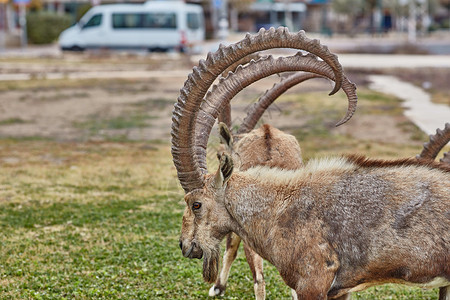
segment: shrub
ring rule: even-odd
[[[46,44],[54,42],[58,37],[60,33],[71,25],[71,20],[70,16],[66,15],[60,15],[55,13],[49,12],[32,12],[27,15],[27,33],[29,42],[35,44]]]
[[[78,22],[88,10],[92,8],[93,7],[89,4],[83,4],[79,6],[78,5],[76,12],[76,21]]]

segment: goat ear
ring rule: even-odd
[[[218,127],[219,125],[219,134],[221,142],[222,143],[226,145],[229,149],[232,149],[233,145],[233,138],[230,130],[226,124],[222,122],[219,122]]]
[[[233,171],[233,162],[231,156],[225,153],[221,154],[223,155],[218,154],[219,162],[219,167],[216,173],[214,180],[214,187],[216,188],[220,188],[224,186],[231,176]]]

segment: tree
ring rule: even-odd
[[[337,28],[334,30],[340,31],[344,31],[351,34],[355,32],[356,17],[361,15],[364,13],[365,3],[367,1],[359,0],[331,0],[331,6],[332,10],[336,13],[337,17]]]
[[[355,15],[361,13],[361,11],[363,11],[365,4],[366,1],[360,0],[334,0],[332,1],[331,2],[331,6],[334,12],[338,14],[350,16]]]
[[[244,12],[248,10],[251,5],[251,4],[255,2],[255,0],[228,0],[229,8],[230,21],[231,29],[234,31],[238,31],[238,17],[240,12]]]

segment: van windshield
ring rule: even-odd
[[[82,25],[82,28],[96,27],[101,25],[102,19],[102,14],[97,14],[93,16],[85,23],[87,24]]]
[[[177,25],[176,14],[174,13],[113,13],[112,18],[113,28],[120,29],[150,28],[171,29],[176,29]]]
[[[200,22],[201,22],[199,14],[195,13],[188,13],[187,16],[187,27],[190,29],[199,29],[200,27]]]

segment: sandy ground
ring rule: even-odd
[[[79,141],[124,138],[128,140],[157,140],[166,141],[170,140],[171,117],[173,106],[184,83],[185,77],[146,80],[129,83],[115,82],[83,88],[66,88],[62,89],[46,88],[38,88],[27,90],[0,92],[0,136],[18,138],[43,138],[61,141]],[[404,119],[394,119],[388,116],[377,116],[357,115],[349,126],[342,126],[335,131],[350,134],[362,140],[371,140],[377,142],[390,142],[394,140],[400,144],[409,137],[404,137],[396,124],[404,121]],[[306,123],[309,119],[296,110],[295,103],[283,102],[272,106],[263,117],[263,121],[288,132],[292,132]],[[233,101],[233,121],[237,124],[242,120],[249,105],[279,78],[273,77],[261,81],[251,86],[239,94]],[[133,128],[109,128],[101,128],[97,123],[104,124],[105,120],[125,119],[140,115],[145,114],[145,125]],[[322,91],[325,98],[330,89],[330,84],[322,80],[311,81],[306,85],[293,88],[287,93],[297,93],[307,91]],[[331,124],[339,120],[330,120]],[[287,115],[286,111],[294,111]]]
[[[166,139],[168,134],[171,121],[171,108],[177,96],[177,87],[182,86],[183,80],[179,78],[171,78],[169,87],[166,82],[152,81],[148,83],[127,84],[126,87],[120,87],[120,83],[104,86],[97,86],[80,89],[67,88],[63,89],[34,89],[27,91],[10,91],[2,93],[0,99],[0,122],[4,122],[0,129],[0,135],[11,137],[34,137],[53,138],[59,140],[75,140],[98,139],[102,136],[117,135],[126,135],[130,139],[141,140]],[[141,106],[149,106],[148,127],[132,129],[118,129],[111,133],[106,129],[100,132],[98,136],[89,134],[89,124],[102,119],[106,120],[138,112]],[[158,109],[152,109],[150,102],[158,100]]]
[[[116,81],[80,88],[34,88],[27,90],[14,90],[0,93],[0,136],[20,138],[40,137],[65,141],[100,140],[117,136],[125,137],[130,140],[168,140],[170,136],[171,119],[172,109],[187,75],[160,79],[138,80],[128,82]],[[240,121],[245,115],[245,109],[279,78],[275,76],[256,83],[238,95],[233,101],[233,114],[235,123]],[[144,112],[146,126],[140,126],[136,128],[111,129],[107,128],[94,132],[89,132],[89,125],[95,126],[95,121],[130,117]],[[303,123],[306,119],[299,119],[295,114],[290,116],[282,114],[283,110],[289,109],[289,104],[279,104],[273,106],[263,118],[282,128],[294,128]],[[325,95],[330,86],[328,82],[317,81],[310,84],[309,89],[323,89]]]
[[[171,113],[182,86],[194,63],[185,57],[175,54],[150,56],[127,56],[122,54],[89,57],[69,54],[61,59],[14,60],[0,60],[0,77],[15,74],[41,79],[43,83],[52,81],[51,76],[62,74],[59,80],[70,82],[84,79],[85,82],[74,87],[42,84],[25,89],[14,89],[0,92],[0,136],[18,138],[46,138],[64,141],[102,140],[120,137],[130,140],[159,140],[166,141],[170,140]],[[352,120],[352,129],[336,129],[362,139],[383,142],[396,141],[402,143],[401,131],[396,124],[404,121],[382,116],[358,116]],[[289,132],[305,124],[308,118],[295,113],[287,114],[282,112],[294,110],[290,103],[275,103],[263,117],[264,121]],[[277,75],[254,84],[237,95],[233,103],[233,121],[238,122],[244,117],[246,108],[278,80]],[[312,90],[324,91],[324,97],[330,89],[330,83],[322,80],[315,80],[291,89],[288,93],[295,93]],[[351,78],[360,86],[368,82],[365,74]],[[136,118],[140,122],[138,127],[125,124],[107,125],[108,120],[122,123],[136,122]],[[97,78],[110,78],[103,82]],[[93,83],[88,79],[97,80]],[[116,74],[127,75],[122,77]],[[123,79],[110,79],[119,77]]]

